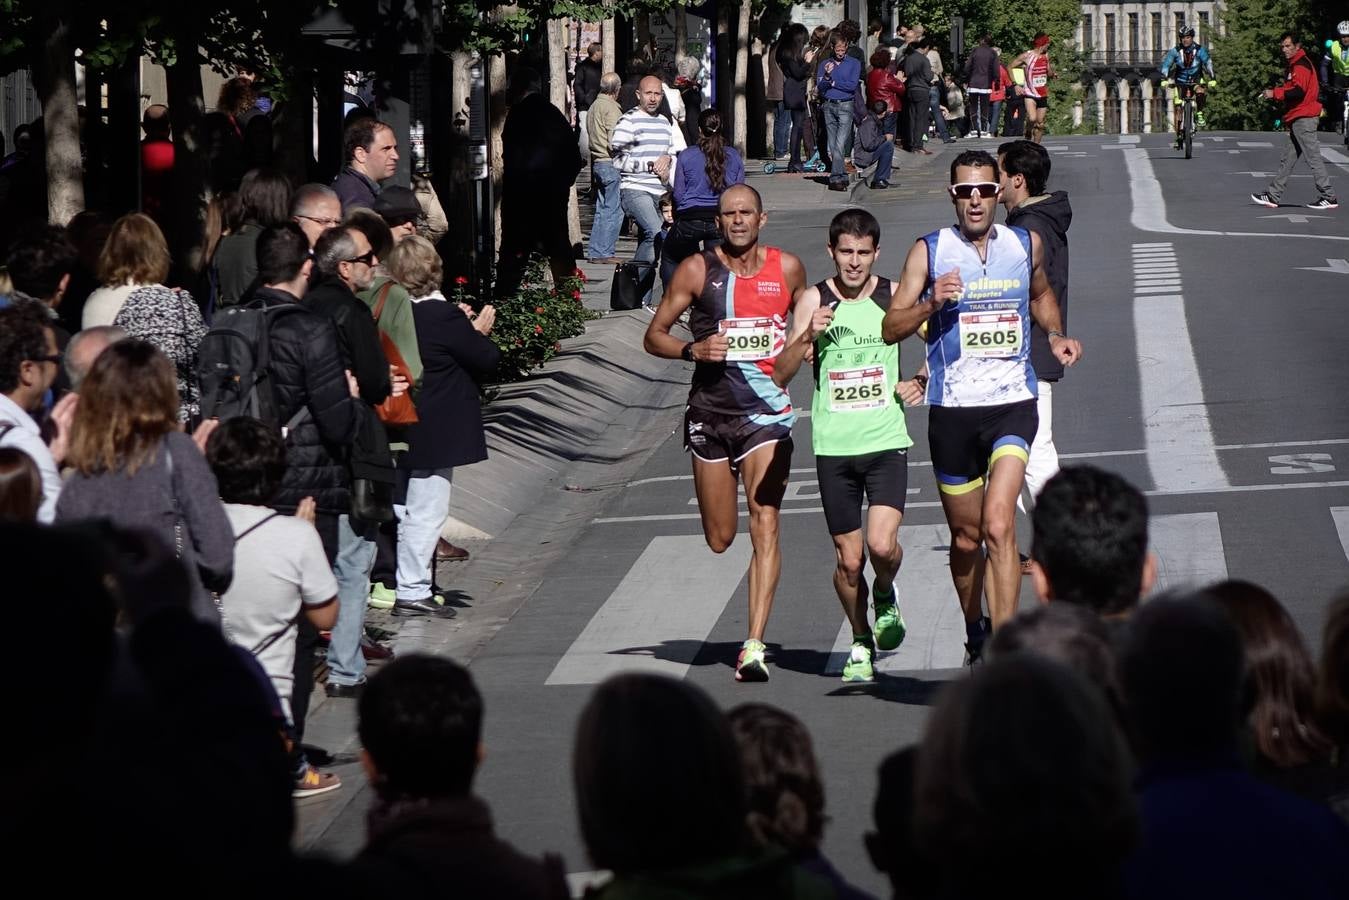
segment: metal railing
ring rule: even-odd
[[[1093,50],[1087,51],[1084,55],[1087,64],[1094,67],[1113,67],[1157,69],[1166,51],[1138,50]]]

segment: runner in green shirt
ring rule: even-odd
[[[906,627],[897,606],[893,582],[903,556],[897,537],[907,492],[907,448],[913,443],[907,432],[899,372],[899,347],[884,343],[880,328],[891,298],[892,282],[871,272],[879,254],[880,227],[873,214],[851,208],[836,215],[830,225],[829,250],[837,268],[835,276],[803,291],[794,313],[792,333],[774,368],[774,380],[785,387],[807,357],[813,358],[815,387],[812,408],[812,439],[823,506],[838,558],[833,583],[853,631],[853,644],[842,674],[845,682],[874,681],[873,660],[876,649],[895,650],[903,640]],[[870,593],[862,576],[868,550],[875,575]],[[874,594],[876,615],[874,637],[867,615],[868,593]],[[869,505],[864,543],[861,512],[864,493]]]

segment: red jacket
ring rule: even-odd
[[[1285,107],[1283,118],[1286,125],[1296,119],[1311,117],[1319,117],[1322,107],[1318,97],[1319,91],[1318,78],[1314,67],[1303,50],[1298,49],[1293,58],[1288,61],[1285,82],[1272,90],[1273,99],[1281,101]]]
[[[1011,85],[1011,77],[1005,65],[999,63],[998,68],[998,80],[992,87],[990,98],[991,102],[1000,102],[1005,101],[1009,83]]]
[[[873,68],[867,75],[866,81],[867,89],[866,96],[869,103],[878,100],[886,100],[888,112],[898,112],[901,108],[901,98],[905,90],[904,85],[897,77],[884,68]]]

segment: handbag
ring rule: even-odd
[[[403,376],[409,382],[409,390],[400,396],[391,395],[374,407],[379,419],[387,425],[404,426],[418,422],[418,416],[411,394],[412,377],[409,369],[394,341],[384,331],[379,331],[381,346],[387,359],[393,368],[394,374]],[[381,287],[373,313],[377,327],[388,295],[394,283],[391,279]]]
[[[393,484],[368,478],[353,478],[351,484],[351,516],[356,519],[382,524],[392,523],[395,519],[393,504]]]
[[[654,285],[656,262],[633,262],[617,264],[611,286],[610,306],[612,310],[633,310],[641,307],[644,298]]]

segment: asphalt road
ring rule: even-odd
[[[1201,134],[1192,160],[1181,159],[1163,136],[1049,138],[1054,167],[1050,188],[1069,191],[1073,206],[1071,334],[1084,343],[1084,359],[1055,390],[1055,437],[1064,461],[1083,460],[1120,472],[1149,493],[1153,541],[1165,587],[1232,576],[1266,585],[1287,604],[1314,644],[1328,597],[1349,583],[1349,421],[1343,392],[1349,380],[1349,212],[1259,208],[1247,199],[1277,166],[1284,136]],[[830,816],[825,852],[858,885],[885,894],[862,849],[880,758],[919,737],[935,691],[960,673],[962,629],[945,564],[946,533],[927,459],[925,409],[908,416],[912,436],[909,505],[900,535],[907,555],[897,586],[910,631],[904,646],[879,660],[882,676],[875,686],[843,686],[836,675],[847,639],[830,581],[834,555],[819,505],[807,416],[796,425],[792,480],[782,516],[783,575],[768,633],[774,675],[767,685],[738,685],[731,678],[736,649],[745,635],[747,532],[720,558],[704,546],[676,415],[645,466],[580,533],[568,555],[550,568],[539,590],[471,663],[487,705],[487,756],[477,787],[494,809],[499,833],[529,852],[561,851],[574,873],[589,869],[576,825],[570,778],[571,734],[592,685],[617,670],[663,671],[697,682],[727,708],[749,700],[777,704],[810,726],[826,779]],[[857,196],[883,223],[881,273],[893,276],[913,239],[954,220],[944,192],[946,162],[940,160],[916,175],[901,163],[896,190]],[[830,274],[824,228],[841,203],[827,192],[783,192],[770,185],[766,241],[801,255],[812,282]],[[1349,194],[1349,156],[1327,152],[1341,195]],[[1309,177],[1294,177],[1286,202],[1315,200]],[[810,407],[809,372],[791,386],[797,408]],[[911,374],[921,359],[912,339],[902,349],[902,370]],[[1021,604],[1034,603],[1027,578]]]

